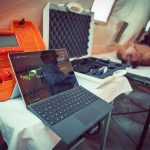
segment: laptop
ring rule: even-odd
[[[20,89],[21,94],[26,105],[29,110],[38,117],[51,129],[66,143],[68,144],[72,142],[86,131],[95,124],[106,116],[112,109],[112,105],[107,103],[98,97],[82,87],[78,83],[76,78],[72,67],[65,49],[60,49],[58,50],[52,50],[29,52],[15,53],[9,54],[9,58]]]

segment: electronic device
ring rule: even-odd
[[[46,49],[44,42],[37,26],[31,20],[27,20],[23,19],[21,20],[13,20],[11,21],[9,29],[0,29],[0,68],[2,68],[0,72],[0,102],[12,98],[14,98],[20,95],[18,91],[17,85],[12,71],[8,57],[8,53],[22,52],[25,51],[38,51]],[[8,73],[8,72],[12,75],[10,79]]]
[[[0,32],[0,54],[3,54],[15,51],[18,52],[18,51],[22,51],[23,49],[20,44],[20,43],[16,34],[12,32],[8,32],[9,31],[5,32]]]
[[[24,50],[23,49],[20,44],[19,40],[16,34],[17,33],[11,32],[5,31],[7,32],[0,32],[0,67],[5,68],[10,67],[10,64],[8,60],[8,53],[16,52],[20,52]]]
[[[78,85],[74,72],[65,49],[58,50],[53,50],[34,52],[28,52],[8,54],[21,92],[21,93],[28,109],[32,112],[38,117],[51,129],[65,142],[70,143],[107,115],[111,111],[113,106],[107,103],[92,93],[82,87]]]
[[[125,68],[128,66],[120,63],[116,63],[109,60],[101,59],[95,57],[91,57],[91,51],[93,35],[94,19],[94,13],[89,10],[83,10],[77,13],[70,11],[65,5],[48,3],[44,9],[43,16],[43,38],[46,44],[47,48],[53,49],[62,48],[66,48],[73,67],[74,71],[77,72],[76,76],[82,76],[83,74],[83,78],[86,79],[93,81],[93,77],[99,79],[99,83],[101,79],[105,79],[105,78],[110,76],[117,70],[127,69]],[[101,68],[105,67],[104,66],[108,68],[106,73],[100,73]]]

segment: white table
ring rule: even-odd
[[[29,111],[26,109],[25,104],[21,97],[15,99],[4,101],[6,102],[0,102],[0,129],[2,133],[4,139],[8,145],[8,150],[49,150],[53,148],[61,139],[51,130],[47,127],[45,126],[43,122]],[[96,84],[96,83],[85,80],[81,78],[78,78],[78,81],[80,85],[81,85],[102,98],[103,99],[108,102],[112,102],[115,97],[122,93],[131,91],[132,90],[130,85],[128,81],[125,77],[120,77],[113,80],[97,89],[96,89],[99,85],[99,83]],[[110,116],[108,116],[105,131],[103,138],[103,147],[105,146],[106,138],[108,130],[109,120],[110,122]]]

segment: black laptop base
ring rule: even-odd
[[[124,69],[129,66],[128,65],[114,62],[109,60],[110,59],[103,59],[92,57],[86,57],[88,58],[76,59],[71,62],[73,67],[74,71],[85,74],[91,76],[101,79],[103,79],[107,77],[112,75],[115,71]],[[100,68],[104,67],[105,65],[108,69],[106,73],[97,74],[99,73],[97,73]]]

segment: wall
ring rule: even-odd
[[[78,3],[78,0],[0,0],[0,28],[6,28],[8,27],[11,20],[16,19],[23,19],[21,18],[29,19],[33,20],[38,26],[41,32],[42,32],[42,16],[43,10],[46,5],[48,2],[57,3],[66,3],[74,1],[77,1]],[[85,7],[83,8],[89,9],[92,5],[92,0],[86,0],[86,2],[83,0],[80,1],[80,3]]]

